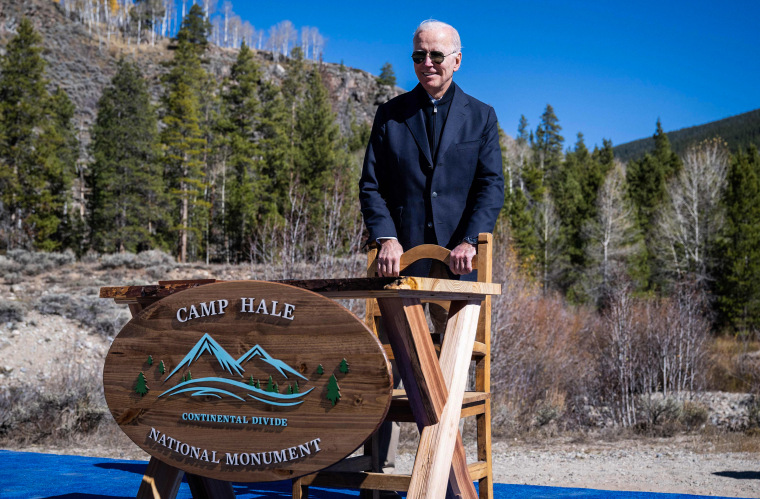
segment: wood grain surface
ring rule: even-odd
[[[378,427],[388,411],[393,391],[388,359],[379,341],[357,317],[335,302],[309,291],[282,284],[257,281],[230,281],[191,286],[168,295],[142,311],[128,323],[114,341],[105,361],[103,380],[107,404],[120,427],[139,446],[157,459],[187,472],[219,480],[238,481],[270,481],[297,477],[328,467],[355,451]],[[270,377],[278,384],[277,393],[265,391]],[[259,390],[248,384],[252,379],[259,382]],[[298,382],[297,393],[288,393]]]

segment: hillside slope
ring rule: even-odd
[[[667,133],[672,149],[680,155],[684,152],[689,145],[704,140],[719,137],[725,141],[732,153],[753,144],[760,147],[760,108],[749,112],[708,123],[673,131]],[[645,153],[654,150],[654,141],[652,137],[648,137],[623,144],[614,147],[615,156],[622,161],[641,158]]]
[[[96,33],[89,33],[86,27],[78,21],[67,18],[64,12],[52,0],[1,0],[0,5],[0,54],[4,54],[7,43],[14,36],[21,17],[28,17],[43,38],[43,56],[48,63],[47,76],[52,86],[60,86],[66,91],[76,107],[76,124],[81,131],[81,137],[85,146],[89,139],[89,129],[95,118],[96,106],[104,88],[110,81],[115,72],[118,59],[123,56],[136,62],[149,83],[155,102],[162,94],[161,75],[167,71],[163,64],[173,57],[167,40],[161,40],[155,46],[127,44],[116,35],[108,42],[105,38],[99,39]],[[367,72],[330,63],[323,63],[321,69],[324,82],[330,94],[332,105],[342,131],[349,130],[352,119],[359,123],[371,123],[377,105],[402,92],[399,88],[378,85],[375,76]],[[226,77],[238,51],[210,45],[204,61],[205,68],[219,82]],[[286,71],[281,64],[273,62],[271,53],[266,51],[254,51],[266,79],[279,82]]]

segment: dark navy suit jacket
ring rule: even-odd
[[[381,237],[397,237],[405,251],[423,243],[439,244],[452,250],[464,237],[475,236],[482,232],[492,232],[504,200],[504,182],[496,116],[493,108],[464,93],[461,88],[456,87],[442,135],[435,164],[431,157],[425,125],[425,116],[419,95],[424,89],[419,85],[413,90],[397,97],[378,107],[366,153],[360,183],[361,208],[371,241]],[[405,274],[427,276],[430,262],[411,267]]]

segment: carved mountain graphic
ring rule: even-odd
[[[159,397],[170,397],[181,394],[186,394],[194,397],[203,396],[220,399],[227,398],[243,401],[252,399],[269,405],[282,407],[299,405],[303,402],[302,398],[315,389],[313,387],[301,393],[298,389],[298,383],[295,384],[296,390],[294,394],[290,389],[287,393],[280,393],[276,388],[272,391],[256,387],[240,381],[223,377],[212,376],[195,379],[188,377],[159,395]],[[296,376],[308,381],[308,379],[282,361],[271,356],[261,346],[256,345],[238,359],[234,358],[206,332],[165,380],[169,379],[182,368],[189,367],[205,354],[211,355],[227,373],[242,377],[245,370],[242,365],[252,360],[259,359],[275,369],[288,380],[288,374]]]
[[[177,366],[165,379],[165,381],[171,378],[177,372],[185,366],[189,366],[201,357],[205,353],[212,355],[216,358],[222,368],[231,374],[236,374],[242,378],[244,370],[236,359],[229,355],[226,350],[213,339],[207,332],[196,344]]]
[[[256,345],[235,361],[242,367],[247,362],[258,357],[259,358],[273,367],[283,376],[287,379],[289,379],[288,373],[306,380],[308,379],[282,361],[274,358],[270,355],[259,345]]]

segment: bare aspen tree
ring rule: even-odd
[[[218,0],[201,0],[202,5],[204,14],[207,19],[215,12]]]
[[[285,20],[278,23],[277,28],[280,34],[279,42],[280,42],[279,48],[282,55],[287,57],[289,55],[291,46],[294,45],[297,37],[297,32],[291,21]]]
[[[728,161],[728,152],[724,143],[717,139],[706,141],[691,147],[686,152],[683,168],[667,187],[668,199],[658,215],[655,229],[660,247],[659,256],[665,273],[679,281],[690,280],[703,287],[711,279],[710,272],[709,250],[723,224],[723,212],[720,202],[720,198],[725,186]]]
[[[265,41],[265,33],[263,29],[261,30],[257,30],[256,37],[257,41],[256,46],[257,50],[263,50]]]
[[[267,40],[267,47],[272,53],[274,62],[278,60],[281,35],[278,25],[276,25],[269,28],[269,34]]]
[[[505,135],[501,143],[504,154],[505,182],[505,186],[511,196],[514,192],[515,186],[527,194],[523,177],[525,167],[528,163],[531,157],[531,149],[529,144],[524,141],[517,140],[509,136]]]
[[[223,19],[219,16],[217,16],[212,19],[211,42],[218,46],[222,46]]]
[[[312,60],[316,61],[321,59],[325,44],[325,38],[321,35],[316,27],[312,27],[310,31],[311,37],[311,42]]]
[[[303,53],[303,58],[308,60],[309,56],[309,50],[311,47],[311,28],[307,26],[303,26],[301,29],[301,50]]]
[[[242,26],[241,33],[241,38],[246,44],[249,48],[253,48],[255,28],[247,21],[244,21]]]
[[[305,256],[303,251],[307,237],[307,231],[310,216],[308,206],[306,202],[306,193],[297,176],[296,177],[289,183],[288,194],[289,211],[285,215],[285,223],[282,232],[283,237],[281,255],[282,261],[292,266],[298,261],[301,261]]]
[[[627,261],[633,254],[642,249],[639,231],[635,221],[634,209],[626,195],[626,175],[624,165],[616,160],[612,168],[608,173],[598,195],[596,219],[586,223],[582,231],[586,244],[586,254],[588,262],[584,280],[587,293],[597,302],[607,294],[614,278],[625,273]]]
[[[229,31],[229,22],[232,15],[232,3],[229,1],[225,1],[222,6],[223,26],[223,33],[221,46],[228,47]]]
[[[615,382],[613,390],[618,420],[625,426],[635,425],[637,418],[636,399],[639,386],[637,372],[639,366],[641,349],[638,344],[637,332],[631,283],[626,279],[619,279],[611,291],[607,309],[603,315],[604,331],[607,335],[606,349],[602,351],[602,359],[608,366],[607,372],[612,376]]]
[[[536,210],[534,210],[535,226],[537,227],[539,242],[542,253],[542,271],[541,280],[545,294],[550,288],[550,284],[555,282],[560,272],[560,259],[562,250],[560,242],[560,221],[556,213],[553,201],[548,191],[545,191],[542,200],[537,203]]]
[[[240,17],[234,14],[230,16],[228,28],[229,30],[228,47],[236,48],[240,46],[241,36],[241,32],[242,22]]]

